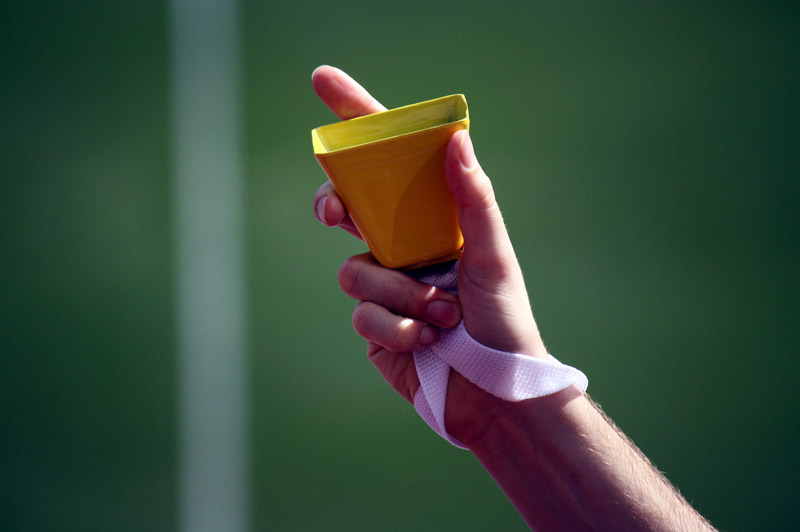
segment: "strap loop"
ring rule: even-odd
[[[420,385],[414,399],[415,409],[431,428],[452,444],[461,448],[466,448],[462,443],[447,433],[444,420],[448,382],[451,367],[478,387],[499,398],[514,402],[549,395],[573,385],[583,394],[588,385],[588,378],[579,370],[561,363],[551,355],[546,359],[501,351],[482,345],[470,336],[462,322],[453,329],[442,330],[440,340],[432,346],[413,354]],[[418,280],[456,294],[458,274],[458,261],[450,265],[433,270],[410,272]]]

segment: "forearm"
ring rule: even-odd
[[[506,403],[492,422],[486,424],[480,433],[471,435],[470,449],[504,491],[531,528],[542,531],[615,530],[714,530],[681,496],[649,462],[604,416],[587,397],[570,388],[551,396],[515,403]]]

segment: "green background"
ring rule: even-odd
[[[538,321],[551,351],[588,374],[593,397],[704,515],[723,530],[782,530],[796,524],[798,419],[798,229],[800,110],[800,10],[791,2],[720,3],[468,2],[246,2],[241,5],[246,196],[251,508],[252,530],[525,530],[523,522],[473,458],[437,439],[371,368],[350,323],[351,302],[337,290],[336,271],[342,260],[364,248],[346,234],[319,226],[311,214],[311,197],[324,176],[311,154],[309,130],[335,120],[310,89],[310,73],[318,64],[331,63],[351,73],[389,108],[460,91],[468,97],[476,152],[493,182],[527,279]],[[0,530],[173,530],[177,525],[177,396],[169,95],[169,23],[166,3],[145,1],[10,3],[0,10],[0,191]]]

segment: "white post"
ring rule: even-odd
[[[236,0],[171,0],[171,103],[172,119],[176,289],[179,425],[178,529],[182,532],[245,532],[249,527],[247,424],[245,363],[247,353],[243,255],[243,187],[240,134],[240,57]]]

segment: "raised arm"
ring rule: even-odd
[[[586,396],[572,387],[548,396],[516,402],[505,401],[485,392],[452,370],[448,387],[445,420],[446,430],[469,448],[507,495],[529,525],[538,530],[714,530]],[[437,342],[440,328],[454,327],[462,318],[467,331],[478,342],[498,350],[546,358],[547,353],[533,317],[521,272],[493,193],[492,184],[479,165],[469,135],[461,130],[450,139],[445,169],[449,185],[459,207],[459,219],[465,241],[458,282],[458,297],[427,286],[400,272],[383,268],[367,254],[348,259],[339,271],[341,289],[359,302],[353,315],[354,329],[368,341],[368,356],[390,385],[412,403],[419,384],[411,352]],[[361,87],[340,70],[322,66],[313,73],[314,87],[321,98],[343,119],[384,109]],[[358,234],[331,186],[325,184],[316,193],[313,206],[319,221]]]

